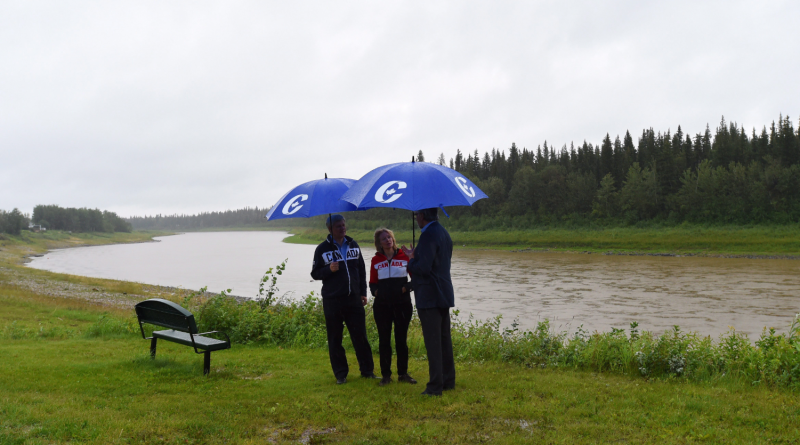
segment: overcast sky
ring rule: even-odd
[[[271,205],[293,186],[322,176],[358,178],[379,165],[408,160],[421,149],[430,161],[443,152],[448,161],[457,151],[508,149],[512,143],[534,150],[539,144],[599,143],[606,133],[639,136],[643,128],[674,132],[679,124],[690,135],[717,126],[722,115],[745,126],[750,131],[788,114],[796,127],[800,113],[800,2],[794,1],[484,1],[245,2],[173,1],[1,1],[0,6],[0,209],[30,211],[38,204],[109,209],[125,216],[164,213],[189,213]]]

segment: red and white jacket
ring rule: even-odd
[[[382,252],[376,253],[371,262],[369,286],[372,294],[375,298],[375,304],[396,304],[410,302],[410,297],[411,285],[408,279],[407,266],[409,259],[403,251],[398,249],[397,253],[392,258],[390,262]]]

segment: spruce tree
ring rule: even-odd
[[[602,179],[594,201],[592,207],[592,215],[601,218],[611,218],[616,216],[618,212],[618,206],[617,197],[618,193],[615,184],[615,180],[610,173],[605,175]]]
[[[614,150],[610,138],[608,132],[603,140],[600,151],[600,161],[599,176],[598,180],[608,174],[613,173],[614,167]]]

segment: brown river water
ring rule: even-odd
[[[662,332],[677,325],[683,330],[716,337],[733,327],[755,339],[765,327],[774,327],[780,332],[786,332],[800,309],[800,261],[732,258],[632,256],[478,250],[455,250],[452,273],[456,295],[456,306],[464,320],[471,313],[480,320],[503,314],[503,325],[508,326],[516,317],[521,328],[532,329],[538,322],[549,319],[554,330],[574,332],[581,324],[586,331],[609,331],[612,327],[628,329],[631,322],[638,321],[640,330]],[[210,232],[161,237],[157,243],[128,244],[75,248],[52,251],[30,263],[31,267],[71,274],[195,289],[207,286],[211,292],[231,288],[233,294],[248,297],[257,296],[259,280],[265,270],[288,258],[286,273],[279,278],[280,293],[296,299],[321,287],[309,277],[314,246],[289,244],[280,241],[288,235],[278,232]],[[368,264],[373,249],[365,244],[363,250]]]

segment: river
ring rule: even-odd
[[[504,327],[517,318],[522,328],[531,329],[540,321],[549,318],[552,328],[574,332],[581,324],[586,331],[609,331],[612,327],[627,329],[632,321],[638,322],[641,330],[662,332],[677,324],[681,329],[715,337],[733,328],[755,339],[765,327],[775,327],[780,333],[788,330],[796,313],[800,312],[800,261],[702,257],[619,256],[610,255],[473,250],[454,251],[452,272],[456,296],[456,306],[464,319],[471,313],[480,320],[502,314]],[[257,296],[259,280],[266,270],[288,258],[286,270],[279,280],[280,294],[294,299],[320,289],[320,283],[310,279],[311,261],[315,246],[283,243],[286,232],[203,232],[156,238],[159,242],[99,246],[54,250],[28,264],[32,267],[62,273],[195,289],[206,286],[213,292],[230,289],[232,294],[248,297]],[[368,265],[372,250],[369,245],[362,245]]]

